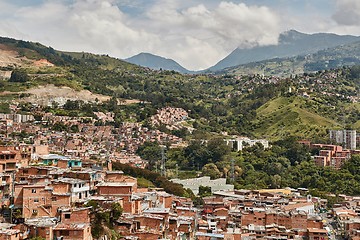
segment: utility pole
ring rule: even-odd
[[[165,165],[166,163],[165,148],[166,148],[165,146],[161,146],[161,174],[162,176],[166,176],[166,169]]]
[[[178,164],[176,164],[176,178],[178,178]]]
[[[12,171],[11,174],[11,189],[10,206],[10,222],[12,225],[13,221],[13,216],[14,200],[15,184],[15,171]]]
[[[235,181],[235,175],[234,164],[235,160],[233,159],[231,159],[231,182],[234,183]]]

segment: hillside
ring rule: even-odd
[[[91,101],[91,105],[82,104],[88,116],[93,111],[115,111],[115,121],[117,125],[126,120],[136,121],[146,125],[153,114],[160,108],[171,106],[185,109],[193,121],[186,123],[195,130],[194,135],[203,138],[222,132],[233,134],[258,137],[266,137],[274,140],[286,135],[295,135],[299,137],[326,137],[326,129],[339,126],[340,121],[357,128],[360,118],[359,109],[352,103],[359,101],[358,96],[360,69],[354,68],[344,68],[307,75],[299,75],[293,78],[265,77],[258,75],[249,75],[239,76],[231,74],[223,75],[184,75],[173,71],[163,70],[153,70],[135,65],[104,55],[96,55],[89,53],[71,53],[61,52],[40,44],[11,39],[1,38],[0,42],[7,51],[0,51],[0,56],[12,56],[6,58],[8,62],[0,69],[5,72],[17,72],[21,78],[9,79],[9,74],[0,81],[2,109],[7,112],[11,110],[7,107],[14,101],[19,100],[33,102],[39,98],[38,90],[46,86],[41,95],[51,100],[57,99],[57,95],[65,91],[65,95],[74,94],[73,101]],[[132,107],[122,106],[114,107],[119,102],[132,103]],[[60,97],[63,104],[66,100],[63,93]],[[52,110],[59,115],[65,111]],[[176,132],[185,136],[190,133]],[[80,114],[79,109],[71,115]],[[334,109],[346,109],[343,111],[334,111]],[[163,132],[167,130],[159,126]]]
[[[315,136],[317,135],[326,135],[326,129],[336,128],[340,125],[333,120],[325,117],[311,111],[308,107],[315,103],[304,98],[298,97],[279,97],[269,101],[257,109],[257,118],[254,124],[255,126],[255,134],[273,139],[278,139],[286,137],[284,136],[295,135],[301,137],[305,137],[311,135]]]
[[[212,67],[207,70],[210,71],[217,71],[234,66],[245,64],[253,62],[257,62],[269,59],[301,56],[317,52],[317,51],[342,45],[352,43],[360,40],[360,38],[355,36],[340,36],[340,35],[324,33],[308,34],[301,33],[294,30],[290,30],[279,35],[279,41],[277,45],[262,46],[258,46],[251,48],[244,49],[240,48],[235,49],[235,50],[222,60]]]
[[[322,50],[316,52],[305,56],[299,56],[287,58],[275,58],[273,59],[250,63],[224,69],[218,73],[224,73],[240,75],[247,74],[259,74],[283,76],[288,76],[292,74],[301,74],[305,72],[312,72],[331,69],[340,68],[344,66],[352,66],[360,64],[360,41]]]
[[[130,63],[145,67],[148,67],[155,70],[161,70],[159,69],[168,70],[173,70],[182,73],[190,73],[192,72],[188,70],[183,67],[175,61],[171,59],[169,59],[151,54],[149,53],[141,53],[132,57],[125,59],[124,60]]]

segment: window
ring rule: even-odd
[[[65,219],[70,219],[71,214],[64,214]]]
[[[55,196],[54,196],[50,199],[53,201],[57,201],[57,197]]]
[[[38,213],[37,209],[33,209],[32,213],[33,211],[33,215],[34,214]]]
[[[69,230],[60,230],[60,235],[63,236],[69,236]]]
[[[36,198],[35,197],[34,202],[39,202],[39,200],[40,199]]]
[[[36,189],[32,189],[32,193],[36,193]]]

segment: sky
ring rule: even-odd
[[[107,54],[114,57],[124,59],[142,52],[146,52],[173,59],[189,70],[198,70],[205,69],[214,65],[238,47],[245,48],[256,46],[277,44],[279,34],[285,31],[293,29],[306,33],[326,32],[340,34],[360,35],[360,0],[231,0],[227,1],[217,0],[0,0],[0,36],[38,42],[59,50]]]

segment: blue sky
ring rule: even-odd
[[[360,35],[360,0],[232,0],[227,1],[215,0],[62,0],[0,0],[0,36],[5,36],[32,41],[36,41],[60,50],[73,51],[82,51],[105,54],[120,58],[126,58],[142,52],[147,52],[173,59],[188,69],[195,70],[207,68],[215,64],[237,47],[249,47],[260,45],[277,44],[279,33],[292,29],[307,33],[324,32],[330,32],[340,34]]]

